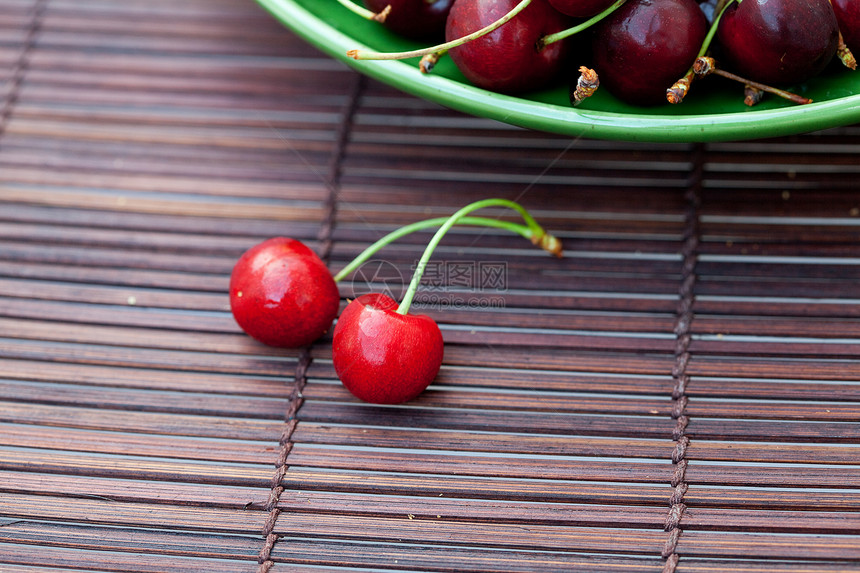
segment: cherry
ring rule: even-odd
[[[604,86],[614,95],[625,102],[637,105],[655,105],[666,101],[666,92],[676,80],[688,71],[695,59],[708,31],[707,19],[695,0],[629,0],[623,6],[597,25],[594,30],[594,65]]]
[[[829,64],[836,52],[839,34],[837,20],[829,0],[745,0],[727,7],[719,24],[717,36],[726,66],[742,76],[765,84],[776,85],[790,85],[804,82],[822,71]]]
[[[563,14],[573,17],[580,18],[588,18],[597,14],[608,8],[613,4],[614,0],[548,0],[552,7]]]
[[[308,345],[321,336],[330,328],[339,309],[340,298],[337,285],[323,261],[301,241],[284,237],[275,237],[258,244],[246,251],[234,266],[230,281],[229,293],[231,310],[238,325],[252,338],[271,346],[296,348]]]
[[[856,0],[832,0],[832,6],[840,28],[843,38],[849,49],[860,57],[860,3]]]
[[[463,45],[450,49],[449,54],[458,68],[471,83],[482,88],[501,93],[512,93],[538,89],[545,86],[560,75],[567,53],[564,40],[539,47],[539,43],[545,36],[562,31],[568,26],[567,18],[556,10],[545,0],[533,0],[529,5],[504,25]],[[450,11],[446,26],[446,38],[451,41],[461,38],[500,19],[518,4],[517,0],[457,0]]]
[[[391,7],[383,22],[384,25],[396,33],[408,38],[418,40],[435,38],[443,36],[447,17],[454,0],[364,0],[364,4],[371,10],[378,13]]]
[[[422,393],[437,375],[443,359],[443,338],[438,325],[427,315],[398,314],[398,304],[385,294],[371,293],[358,297],[349,304],[338,319],[333,336],[333,362],[338,376],[346,388],[359,399],[372,403],[395,404],[410,400]]]
[[[436,232],[426,247],[402,301],[399,305],[387,295],[375,293],[360,296],[349,304],[338,319],[333,335],[332,360],[338,376],[346,388],[358,398],[372,403],[395,404],[410,400],[422,392],[433,380],[441,367],[444,346],[441,332],[434,320],[424,315],[409,315],[409,309],[431,255],[447,231],[470,212],[484,207],[505,206],[516,210],[522,214],[529,230],[533,231],[532,242],[561,257],[561,246],[558,240],[544,231],[531,216],[517,203],[502,199],[488,199],[470,204],[454,213]]]

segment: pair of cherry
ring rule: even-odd
[[[502,229],[517,233],[556,256],[561,256],[561,244],[555,237],[547,233],[520,204],[504,199],[487,199],[469,204],[447,218],[428,219],[399,228],[374,243],[333,277],[318,255],[300,241],[284,237],[268,239],[246,251],[235,264],[231,277],[229,294],[231,310],[236,322],[248,335],[265,344],[279,347],[300,348],[310,345],[330,329],[341,305],[337,283],[357,269],[382,247],[411,232],[434,227],[439,227],[424,251],[403,299],[399,304],[387,295],[377,293],[365,294],[350,302],[338,318],[333,334],[332,356],[335,369],[344,386],[360,400],[382,404],[395,404],[410,400],[425,390],[437,375],[443,359],[443,338],[436,321],[425,315],[409,314],[409,309],[432,253],[454,224],[478,225]],[[522,216],[524,224],[497,219],[467,216],[473,211],[487,207],[511,208]]]
[[[573,62],[569,53],[575,48],[591,53],[590,64],[608,91],[629,104],[648,105],[682,100],[684,94],[667,93],[678,79],[685,79],[686,88],[695,76],[691,70],[697,58],[707,55],[714,39],[714,53],[727,64],[728,75],[749,85],[786,96],[778,87],[800,84],[822,72],[837,52],[860,50],[860,4],[855,0],[631,0],[421,0],[363,0],[370,9],[386,12],[385,24],[403,35],[423,39],[445,35],[446,43],[405,54],[409,56],[448,54],[470,83],[495,92],[512,93],[539,89],[561,78],[574,78],[568,66],[581,70],[581,61]],[[571,35],[590,28],[590,45],[570,46]],[[394,59],[388,54],[353,52],[353,57]],[[707,6],[711,22],[700,5]],[[352,0],[338,0],[348,6]]]

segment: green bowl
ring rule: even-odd
[[[398,61],[357,61],[345,55],[349,49],[370,49],[378,51],[399,51],[424,47],[394,35],[378,23],[362,19],[333,0],[256,0],[266,9],[295,33],[324,52],[368,76],[416,96],[464,113],[493,119],[521,127],[570,136],[612,140],[663,142],[699,142],[756,139],[785,136],[852,124],[860,122],[860,71],[852,72],[836,63],[815,79],[790,89],[814,101],[800,106],[771,95],[751,109],[743,104],[742,88],[737,84],[717,78],[696,82],[683,104],[640,108],[622,103],[603,89],[574,109],[569,103],[567,84],[514,97],[495,93],[471,86],[448,58],[443,58],[431,74],[421,74],[415,59]]]

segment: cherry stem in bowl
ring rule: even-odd
[[[512,19],[529,5],[532,0],[522,0],[502,17],[488,25],[468,35],[431,47],[410,51],[385,53],[357,49],[348,51],[346,55],[358,60],[396,60],[420,57],[438,58],[438,55],[477,39],[497,29]],[[576,34],[590,27],[609,15],[626,2],[626,0],[617,0],[612,5],[600,13],[581,23],[566,30],[545,36],[538,41],[535,47],[538,52],[551,43],[559,41]],[[422,61],[422,70],[431,69],[433,62],[428,66]],[[338,0],[343,3],[349,0]]]
[[[687,73],[667,90],[667,101],[672,104],[676,104],[681,103],[689,90],[691,84],[698,75],[694,71],[694,66],[691,66]],[[718,28],[722,16],[730,5],[739,0],[721,0],[716,9],[716,15],[705,37],[697,55],[697,59],[706,56]]]
[[[349,0],[337,0],[341,5],[359,16],[368,20],[376,21],[381,23],[385,21],[391,10],[391,6],[387,5],[381,12],[377,13],[360,6]]]
[[[838,38],[837,56],[844,66],[852,70],[857,70],[857,62],[855,57],[844,41],[844,38],[840,30]]]
[[[599,13],[585,21],[572,27],[562,31],[547,35],[540,39],[537,46],[537,50],[539,51],[549,44],[565,39],[587,29],[600,21],[622,6],[627,0],[617,0],[613,4]]]
[[[420,221],[403,226],[387,234],[369,246],[334,276],[334,281],[338,283],[357,269],[379,250],[398,239],[404,236],[420,230],[440,226],[448,221],[451,217],[440,217]],[[458,224],[488,227],[511,231],[522,236],[535,244],[540,244],[543,248],[544,237],[551,237],[532,219],[533,225],[526,225],[497,219],[482,217],[462,217],[458,220]],[[560,255],[560,242],[549,240],[546,243],[548,250],[558,244],[559,251],[549,251]]]
[[[776,95],[797,104],[805,104],[812,103],[812,100],[785,90],[777,88],[741,77],[733,73],[718,68],[714,59],[710,57],[698,57],[695,62],[693,68],[697,76],[705,76],[712,73],[743,84],[747,90],[752,89]],[[758,102],[761,98],[757,96],[753,98],[744,98],[748,106]]]
[[[420,259],[403,299],[395,312],[406,315],[410,307],[428,262],[434,251],[444,236],[450,229],[467,215],[476,210],[488,207],[500,206],[510,208],[519,212],[530,229],[538,231],[529,239],[535,244],[560,257],[561,253],[561,245],[557,238],[545,232],[530,214],[520,205],[513,201],[497,198],[492,198],[474,202],[462,208],[449,217],[432,237]]]
[[[347,55],[357,60],[396,60],[427,56],[439,52],[444,52],[481,37],[493,31],[509,21],[530,4],[532,0],[521,0],[511,11],[489,25],[463,37],[441,44],[427,48],[411,51],[387,53],[356,49],[347,51]]]

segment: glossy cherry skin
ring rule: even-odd
[[[666,91],[689,70],[697,55],[708,29],[706,19],[696,0],[629,0],[625,4],[595,26],[593,39],[594,66],[600,78],[601,86],[623,101],[636,105],[666,104]]]
[[[530,5],[508,22],[490,33],[449,51],[450,56],[458,68],[471,83],[478,87],[500,93],[515,93],[540,89],[559,77],[564,64],[567,52],[565,40],[552,43],[538,50],[536,43],[545,36],[566,29],[569,23],[568,18],[552,8],[546,0],[534,0]],[[457,0],[451,10],[446,24],[446,41],[458,39],[491,24],[502,17],[518,4],[518,0]]]
[[[334,329],[332,355],[335,369],[344,386],[356,397],[367,402],[381,404],[399,404],[413,399],[426,389],[438,373],[443,359],[443,338],[435,321],[424,315],[400,314],[396,312],[398,304],[385,294],[371,293],[363,295],[352,301],[341,314]]]
[[[745,78],[769,85],[790,85],[804,82],[822,71],[834,57],[838,42],[838,24],[829,0],[755,0],[732,4],[724,12],[718,28],[717,35],[725,67]]]
[[[455,0],[365,0],[364,3],[367,8],[378,13],[390,5],[391,9],[384,22],[385,26],[394,32],[408,38],[419,40],[442,38],[448,14]]]
[[[615,0],[548,0],[551,5],[558,11],[569,16],[580,18],[589,18],[598,14],[612,5]]]
[[[325,264],[313,251],[300,241],[283,237],[275,237],[256,245],[244,253],[234,266],[230,281],[229,294],[231,310],[237,323],[248,335],[265,344],[278,347],[297,348],[310,344],[329,330],[339,309],[340,298],[338,288]]]
[[[860,3],[856,0],[832,0],[832,6],[845,42],[856,58],[860,58]]]

